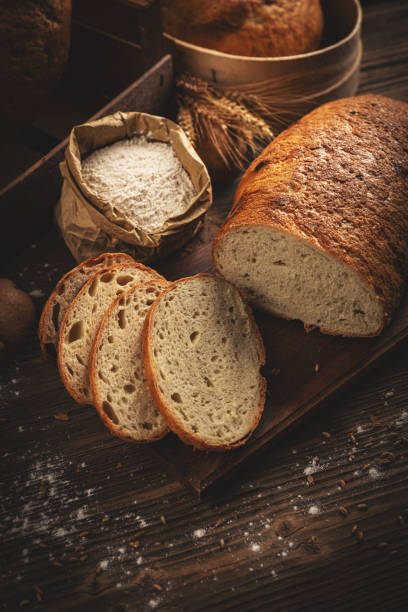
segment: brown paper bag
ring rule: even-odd
[[[180,127],[168,119],[137,112],[119,113],[73,128],[65,154],[65,162],[61,162],[60,169],[64,180],[60,198],[55,211],[56,219],[66,243],[77,262],[96,256],[103,252],[119,251],[128,253],[140,261],[152,261],[163,257],[184,245],[197,231],[203,216],[212,204],[212,192],[210,179],[206,167],[198,156]],[[182,165],[189,175],[195,189],[196,194],[182,215],[168,218],[159,230],[149,233],[131,223],[129,219],[114,212],[112,205],[108,201],[91,190],[82,178],[82,160],[94,150],[135,135],[145,136],[149,140],[168,142],[173,148]]]

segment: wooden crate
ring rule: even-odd
[[[163,56],[163,48],[159,1],[155,0],[73,0],[72,38],[69,64],[63,79],[58,88],[43,105],[32,125],[0,149],[0,200],[3,217],[0,232],[0,254],[4,262],[11,258],[37,234],[50,225],[54,206],[59,196],[62,183],[58,166],[63,157],[68,135],[73,126],[117,111],[139,110],[155,114],[172,115],[173,87],[171,56]]]

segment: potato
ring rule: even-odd
[[[32,300],[28,294],[17,287],[11,280],[4,278],[0,278],[0,359],[3,359],[11,354],[22,345],[34,321],[35,313],[35,308]]]

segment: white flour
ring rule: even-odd
[[[167,219],[181,214],[189,208],[192,199],[195,195],[195,190],[188,174],[175,154],[171,145],[167,143],[150,141],[143,136],[119,141],[93,152],[82,163],[82,177],[89,187],[103,199],[111,204],[116,211],[127,218],[132,224],[149,232],[153,232],[161,228]]]

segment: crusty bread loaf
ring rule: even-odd
[[[134,286],[117,297],[105,313],[93,343],[89,363],[89,376],[94,405],[105,425],[117,436],[135,442],[151,442],[164,436],[168,432],[168,427],[155,406],[146,383],[142,355],[142,331],[145,317],[153,302],[169,284],[163,280],[156,280]]]
[[[68,391],[77,402],[84,404],[92,403],[92,399],[88,374],[88,365],[92,343],[104,314],[117,295],[136,284],[157,278],[163,279],[158,273],[147,267],[135,262],[125,262],[112,266],[93,275],[81,289],[69,307],[62,323],[60,330],[58,349],[58,365],[61,377]]]
[[[163,27],[165,32],[187,42],[235,55],[273,57],[299,54],[318,49],[323,30],[323,13],[319,0],[275,0],[271,3],[259,0],[165,0],[162,3]]]
[[[68,60],[70,43],[71,0],[3,0],[0,3],[0,117],[0,140],[6,136],[18,131],[28,118],[32,118],[34,108],[44,101],[56,87],[62,76]]]
[[[408,104],[376,95],[362,96],[331,102],[315,110],[278,136],[251,165],[240,183],[230,215],[213,244],[213,261],[219,272],[243,290],[255,306],[282,317],[299,319],[308,327],[319,327],[323,332],[348,336],[373,336],[378,334],[397,307],[406,285],[408,266]]]
[[[124,262],[133,260],[129,255],[121,253],[104,253],[98,257],[88,259],[71,270],[62,277],[49,297],[43,309],[38,328],[38,334],[42,353],[45,358],[56,357],[56,353],[58,345],[59,330],[63,319],[68,308],[80,289],[91,276],[100,270],[105,269],[116,263]]]
[[[185,442],[201,449],[214,450],[230,449],[244,443],[258,424],[264,405],[266,382],[259,372],[264,360],[263,343],[256,324],[248,307],[237,289],[222,278],[205,274],[201,274],[194,277],[182,279],[174,283],[157,298],[146,317],[143,334],[143,355],[147,383],[156,404],[170,428]]]

